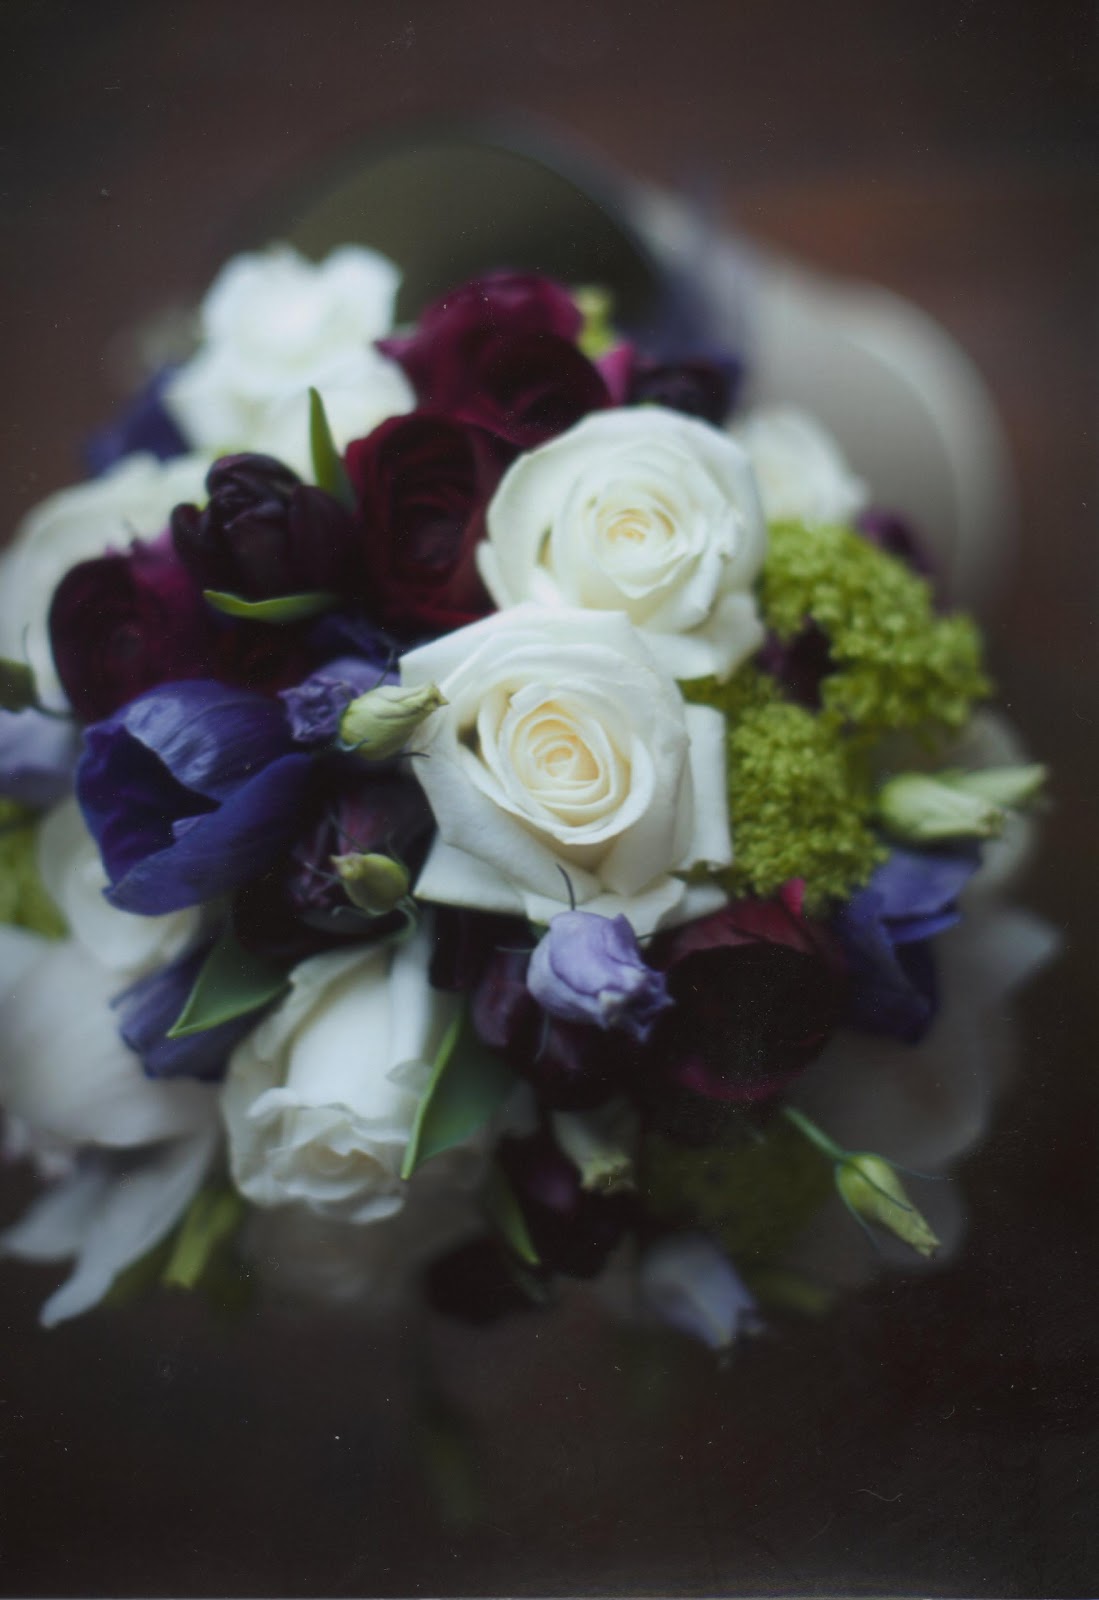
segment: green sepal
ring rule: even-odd
[[[168,1031],[167,1038],[189,1037],[264,1007],[279,997],[288,986],[285,972],[241,946],[234,935],[232,925],[228,925],[205,959],[179,1017]]]
[[[27,663],[0,656],[0,709],[15,712],[34,707],[38,704],[34,673]]]
[[[496,1230],[516,1257],[529,1267],[541,1266],[541,1259],[530,1234],[527,1222],[513,1187],[499,1163],[493,1163],[483,1197],[486,1213]]]
[[[161,1274],[161,1281],[164,1286],[193,1290],[198,1284],[217,1250],[236,1233],[245,1212],[244,1202],[235,1189],[225,1188],[201,1190],[192,1202],[174,1239],[171,1254]]]
[[[477,1131],[502,1104],[514,1086],[515,1077],[503,1059],[486,1048],[475,1033],[467,1011],[461,1011],[447,1031],[434,1062],[429,1082],[419,1105],[402,1166],[401,1177],[407,1179],[428,1159],[466,1140]]]
[[[354,507],[355,500],[353,488],[332,434],[321,395],[315,388],[310,388],[310,442],[314,476],[318,486],[350,510]]]
[[[204,599],[213,609],[228,616],[275,625],[283,625],[311,618],[331,609],[336,604],[338,596],[328,591],[311,591],[254,601],[227,592],[207,589],[203,591]]]

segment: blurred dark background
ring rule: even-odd
[[[45,1335],[34,1324],[45,1276],[8,1266],[0,1282],[0,1583],[5,1593],[454,1594],[601,1592],[1085,1596],[1099,1588],[1096,1448],[1099,1420],[1096,1091],[1097,677],[1097,62],[1095,9],[1066,0],[832,0],[685,0],[663,5],[609,0],[416,0],[410,5],[290,0],[150,4],[8,0],[0,6],[2,153],[2,509],[6,529],[40,496],[79,475],[80,443],[117,400],[120,338],[135,319],[198,298],[222,259],[306,186],[345,166],[360,142],[398,120],[491,114],[533,116],[643,179],[709,191],[727,223],[822,270],[879,281],[922,305],[960,341],[986,377],[1008,432],[1022,498],[1023,556],[992,628],[992,659],[1005,700],[1031,746],[1056,767],[1056,810],[1022,897],[1065,932],[1065,953],[1027,997],[1022,1075],[963,1174],[972,1227],[960,1257],[926,1280],[882,1279],[821,1324],[791,1325],[716,1376],[707,1357],[664,1345],[642,1372],[611,1329],[586,1307],[444,1344],[449,1379],[480,1411],[480,1518],[440,1517],[401,1416],[403,1330],[370,1331],[351,1319],[258,1312],[229,1328],[182,1300],[100,1315]],[[0,1193],[6,1220],[22,1195],[11,1182]]]

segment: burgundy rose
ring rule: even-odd
[[[87,721],[100,721],[136,696],[162,682],[207,676],[213,642],[213,628],[201,592],[174,554],[170,542],[164,537],[150,543],[134,541],[128,553],[112,553],[78,564],[65,575],[54,594],[49,617],[51,644],[60,680],[77,715]]]
[[[441,418],[415,414],[391,419],[348,448],[346,462],[359,505],[366,604],[380,626],[405,633],[444,632],[478,619],[494,608],[477,572],[474,551],[482,536],[484,510],[501,474],[489,441],[475,428]]]
[[[204,510],[194,505],[177,505],[171,516],[171,535],[179,558],[201,588],[230,592],[252,601],[311,591],[347,592],[355,588],[354,526],[350,515],[334,498],[318,488],[303,484],[294,471],[271,457],[253,454],[222,456],[210,469],[205,482],[210,498]]]
[[[842,1014],[846,996],[846,976],[836,940],[828,930],[803,916],[801,886],[792,884],[770,901],[743,900],[661,937],[650,950],[650,959],[667,973],[669,992],[678,1003],[659,1018],[646,1056],[650,1082],[658,1095],[665,1087],[726,1104],[752,1105],[774,1099],[820,1053]]]
[[[583,318],[566,291],[550,280],[531,275],[498,273],[464,284],[427,308],[413,334],[380,341],[379,348],[399,362],[414,386],[421,409],[479,426],[511,446],[527,450],[566,430],[583,416],[610,403],[609,389],[595,366],[575,346]]]

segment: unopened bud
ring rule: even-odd
[[[401,863],[384,854],[367,853],[332,856],[332,863],[352,904],[373,916],[382,916],[394,910],[408,894],[410,885],[409,873]]]
[[[841,1196],[852,1210],[865,1221],[886,1230],[924,1257],[933,1255],[940,1242],[923,1216],[911,1202],[893,1166],[881,1157],[870,1153],[851,1154],[836,1164],[835,1179]]]
[[[973,793],[939,777],[907,772],[890,780],[880,790],[877,809],[881,820],[893,837],[905,842],[918,844],[956,838],[992,838],[1002,831],[1005,816],[1002,806],[977,793]]]
[[[419,725],[438,708],[446,704],[445,698],[434,683],[416,686],[384,685],[369,691],[351,702],[340,721],[339,732],[344,745],[366,760],[383,760],[398,754]]]
[[[953,788],[971,796],[975,796],[995,806],[1012,809],[1026,805],[1040,793],[1048,780],[1048,768],[1041,764],[993,767],[944,775],[944,780]]]
[[[34,674],[27,664],[5,657],[0,657],[0,709],[16,712],[38,705]]]

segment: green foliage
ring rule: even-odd
[[[281,996],[287,986],[286,972],[238,944],[231,926],[227,924],[199,971],[181,1014],[168,1031],[168,1038],[188,1037],[265,1007]]]
[[[502,1057],[481,1044],[464,1008],[451,1025],[439,1048],[428,1084],[419,1106],[403,1162],[401,1176],[407,1180],[423,1162],[472,1136],[499,1109],[515,1085],[515,1076]]]
[[[67,931],[65,920],[44,887],[38,870],[36,848],[36,815],[11,800],[0,799],[0,923],[13,924],[52,938],[62,938]]]
[[[229,592],[206,589],[203,597],[214,610],[229,616],[279,626],[308,619],[332,609],[338,597],[326,591],[312,591],[255,601],[251,601]]]
[[[974,701],[988,694],[990,685],[982,669],[980,633],[969,617],[936,615],[929,585],[906,566],[847,527],[806,528],[798,524],[782,523],[771,526],[761,597],[765,620],[783,641],[793,638],[811,618],[827,633],[835,669],[822,683],[823,715],[855,736],[871,740],[899,729],[958,729],[968,720]]]

